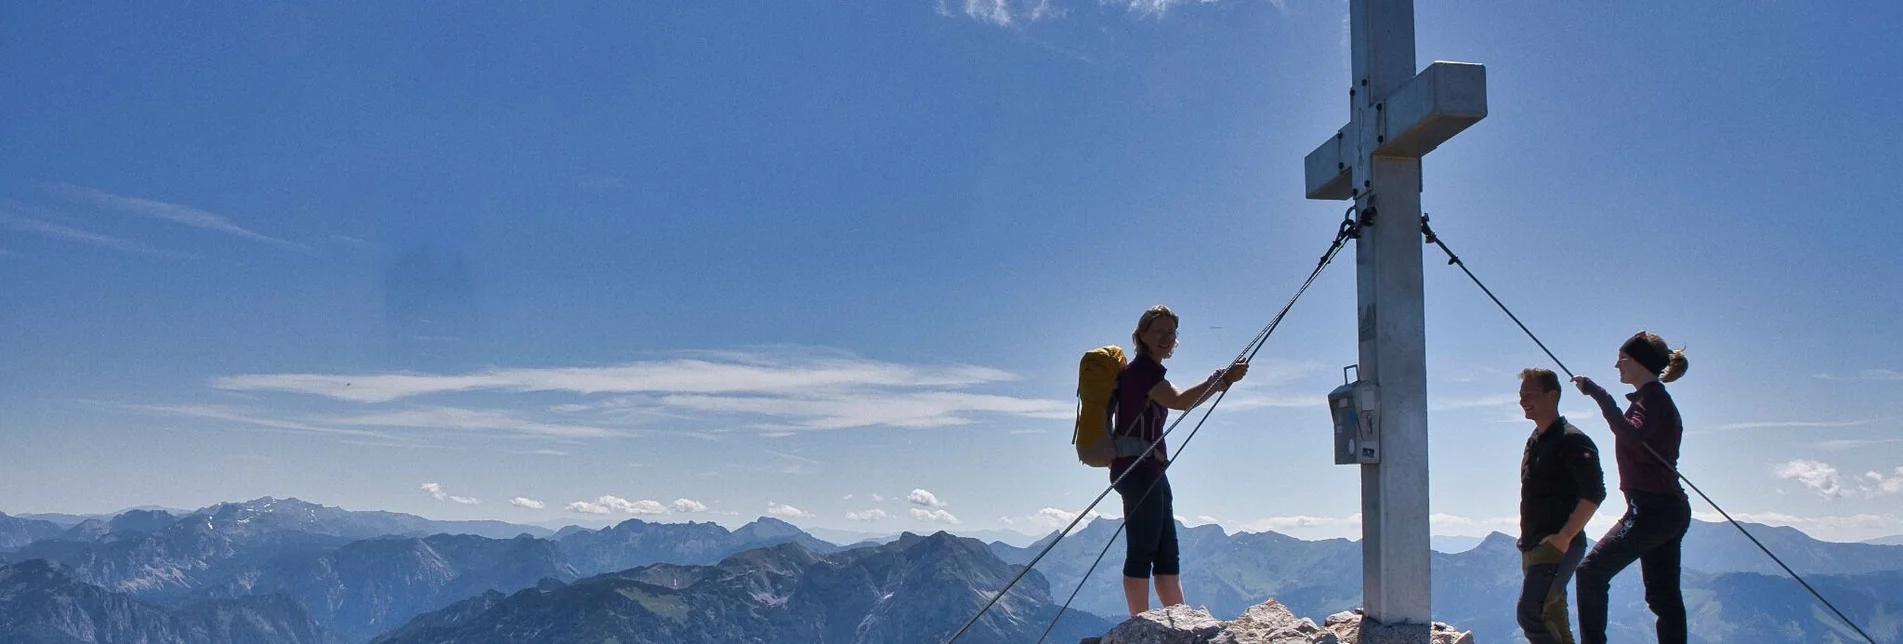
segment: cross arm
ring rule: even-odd
[[[1376,120],[1374,150],[1371,156],[1422,157],[1487,115],[1484,65],[1441,61],[1432,64],[1376,105],[1372,115]],[[1306,193],[1309,199],[1343,200],[1352,197],[1351,175],[1359,142],[1356,137],[1357,124],[1351,123],[1305,157]]]

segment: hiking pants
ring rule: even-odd
[[[1524,580],[1516,611],[1517,620],[1528,641],[1533,644],[1574,644],[1569,620],[1567,600],[1567,584],[1586,552],[1586,538],[1577,534],[1564,552],[1544,541],[1522,553]]]
[[[1154,575],[1179,575],[1180,571],[1177,535],[1173,518],[1173,497],[1166,475],[1137,465],[1115,488],[1121,497],[1125,521],[1126,557],[1122,572],[1125,577],[1147,579]]]
[[[1655,616],[1658,644],[1685,644],[1688,638],[1687,617],[1680,586],[1681,543],[1690,523],[1690,506],[1685,496],[1627,491],[1625,495],[1628,507],[1625,514],[1594,547],[1577,569],[1577,591],[1582,644],[1605,644],[1608,613],[1608,594],[1611,578],[1635,561],[1640,561],[1645,591],[1644,599]]]

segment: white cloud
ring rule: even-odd
[[[850,520],[864,522],[872,522],[891,518],[890,514],[883,510],[874,508],[862,511],[852,512],[848,512],[845,517]]]
[[[946,504],[942,502],[931,492],[921,489],[914,489],[908,496],[908,502],[914,505],[930,508],[944,508]]]
[[[668,507],[654,500],[632,501],[611,495],[603,495],[591,501],[579,501],[568,504],[565,508],[574,512],[599,515],[617,512],[633,515],[659,515],[668,513]]]
[[[1486,518],[1474,518],[1442,513],[1432,513],[1430,517],[1430,527],[1434,534],[1445,535],[1484,536],[1492,532],[1517,533],[1520,519],[1516,516],[1506,516]]]
[[[1875,472],[1867,472],[1860,479],[1870,494],[1874,495],[1903,493],[1903,467],[1896,467],[1891,474],[1886,475]]]
[[[672,512],[681,513],[696,513],[708,511],[708,506],[699,502],[685,498],[678,498],[671,503],[668,507]]]
[[[882,494],[875,493],[871,495],[874,501],[882,503],[885,501],[885,496],[884,498]]]
[[[541,501],[531,499],[524,497],[515,497],[510,500],[510,504],[516,507],[539,510],[545,508],[545,504]]]
[[[1898,467],[1890,472],[1868,471],[1861,475],[1847,479],[1833,466],[1818,461],[1796,459],[1773,468],[1773,473],[1780,478],[1795,480],[1811,491],[1827,498],[1868,498],[1878,496],[1903,493],[1903,467]]]
[[[947,511],[942,509],[929,510],[921,508],[911,508],[910,513],[913,518],[921,521],[956,525],[960,523],[959,519]]]
[[[1052,529],[1060,529],[1068,525],[1078,517],[1077,513],[1059,508],[1045,507],[1030,515],[1025,516],[1024,520],[1031,524]],[[1092,510],[1088,515],[1087,521],[1093,521],[1104,516]]]
[[[568,503],[566,509],[572,512],[588,514],[605,515],[610,513],[610,509],[605,506],[594,503],[579,501]]]
[[[554,456],[560,457],[569,455],[564,451],[552,449],[538,449],[531,453],[535,455]]]
[[[1774,468],[1773,472],[1778,478],[1795,480],[1819,495],[1827,497],[1841,497],[1844,493],[1843,481],[1836,468],[1821,462],[1800,459],[1788,462]]]
[[[767,512],[768,515],[785,519],[804,518],[811,518],[813,515],[798,508],[773,502],[769,502],[769,506]]]
[[[120,196],[89,188],[77,186],[54,186],[57,190],[80,201],[101,207],[190,227],[219,232],[282,247],[308,251],[308,246],[258,233],[232,223],[223,216],[188,206],[141,198]]]
[[[440,484],[431,482],[422,484],[419,488],[439,501],[447,501],[459,504],[472,505],[479,504],[480,500],[469,497],[451,495],[444,491]]]

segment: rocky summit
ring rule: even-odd
[[[1206,608],[1179,605],[1151,610],[1122,622],[1100,637],[1083,639],[1081,644],[1474,644],[1471,633],[1458,631],[1446,624],[1434,623],[1425,641],[1417,633],[1402,633],[1366,620],[1358,612],[1346,611],[1332,615],[1319,626],[1309,619],[1298,617],[1278,601],[1272,599],[1248,609],[1234,621],[1217,620]]]

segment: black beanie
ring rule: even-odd
[[[1660,374],[1670,362],[1669,350],[1664,347],[1662,342],[1655,343],[1645,332],[1641,331],[1630,338],[1621,347],[1621,352],[1637,362],[1651,373],[1655,375]]]

